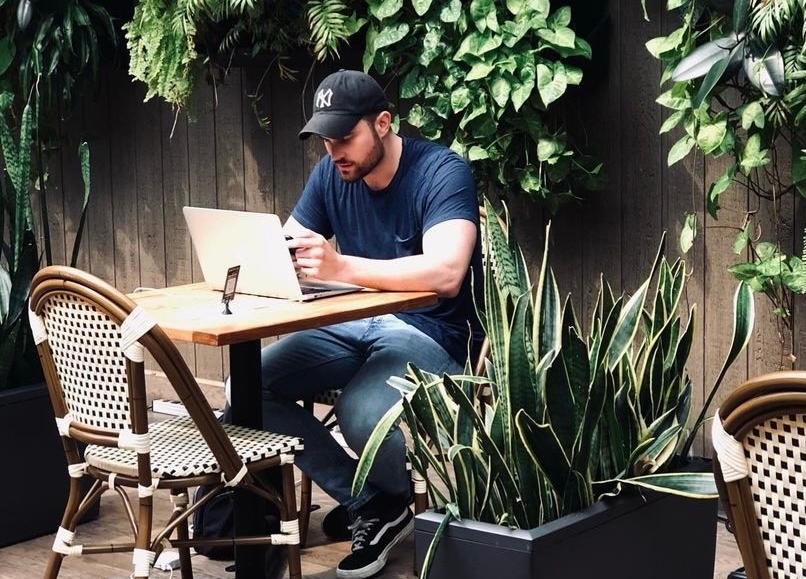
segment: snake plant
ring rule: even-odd
[[[0,94],[0,142],[2,177],[0,184],[0,273],[0,389],[41,381],[41,369],[25,314],[31,280],[41,264],[34,232],[34,220],[30,196],[31,178],[31,151],[34,146],[32,103],[27,103],[23,110],[18,135],[14,134],[7,119],[13,99],[12,93],[4,92]],[[84,188],[83,204],[71,255],[70,265],[75,266],[85,224],[90,187],[90,172],[89,151],[86,141],[79,145],[79,159]],[[48,230],[44,229],[45,245],[49,244]]]
[[[484,376],[471,376],[469,363],[465,375],[434,375],[410,365],[406,376],[388,380],[403,395],[379,423],[362,453],[352,491],[362,489],[376,452],[389,429],[402,420],[412,434],[409,453],[413,468],[426,477],[431,503],[445,508],[446,518],[463,518],[525,529],[532,528],[578,510],[629,484],[695,497],[715,497],[714,479],[710,473],[681,472],[679,457],[687,452],[706,410],[689,426],[693,383],[685,370],[693,339],[695,307],[686,310],[681,303],[687,277],[683,260],[666,261],[663,240],[646,280],[628,296],[615,294],[603,278],[587,335],[583,333],[569,298],[562,300],[549,262],[547,226],[544,255],[534,284],[513,233],[495,219],[488,219],[484,240],[486,251],[484,304],[477,307],[492,348]],[[754,322],[751,290],[741,283],[735,295],[734,341],[712,391],[716,391],[726,370],[746,345]],[[480,403],[476,394],[483,387],[491,388],[489,403]],[[488,216],[495,213],[487,201]]]
[[[22,114],[18,139],[16,141],[5,118],[12,101],[11,93],[2,93],[0,97],[0,143],[4,160],[3,181],[0,185],[0,233],[7,233],[7,238],[0,238],[0,387],[33,382],[42,375],[28,327],[25,307],[31,280],[38,267],[38,255],[32,228],[33,220],[29,192],[30,164],[30,153],[32,145],[32,114],[30,106],[26,106]]]

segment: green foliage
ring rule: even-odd
[[[38,268],[38,255],[32,230],[33,222],[29,193],[30,173],[30,153],[33,142],[30,104],[25,107],[18,136],[12,133],[7,120],[8,113],[13,99],[9,93],[1,93],[0,98],[0,141],[4,161],[3,179],[0,183],[0,233],[8,231],[8,238],[0,238],[0,340],[0,387],[30,383],[41,378],[41,370],[33,346],[27,321],[26,306],[31,279]]]
[[[668,163],[673,165],[694,150],[730,160],[726,171],[709,186],[706,206],[712,217],[718,218],[721,197],[734,182],[756,194],[760,200],[778,203],[782,196],[794,192],[806,195],[806,142],[803,123],[806,117],[806,21],[803,3],[797,0],[715,2],[699,0],[678,0],[667,8],[680,16],[680,26],[666,36],[650,40],[647,49],[666,66],[661,82],[670,85],[658,98],[658,102],[672,112],[661,128],[662,133],[678,128],[683,132],[669,152]],[[806,293],[806,270],[780,252],[779,244],[750,239],[746,227],[737,233],[736,247],[750,249],[751,261],[731,268],[732,273],[772,299],[777,312],[784,316],[789,314],[789,292]],[[791,168],[779,165],[779,157],[787,157],[792,156]]]
[[[591,58],[591,47],[571,29],[571,10],[567,5],[552,10],[550,1],[459,0],[370,0],[362,3],[343,0],[309,0],[303,5],[294,0],[267,3],[256,0],[139,0],[132,21],[124,26],[130,54],[130,74],[148,85],[147,99],[157,95],[179,107],[186,107],[204,64],[228,63],[234,53],[270,54],[272,64],[282,65],[284,55],[307,46],[317,60],[339,57],[339,48],[365,31],[364,69],[370,72],[400,78],[401,99],[414,102],[405,119],[427,138],[441,140],[468,159],[481,183],[526,194],[553,209],[583,190],[595,190],[603,184],[602,164],[577,150],[564,127],[557,103],[570,87],[582,83],[582,64]],[[258,111],[259,90],[250,96],[262,127],[268,122]]]
[[[34,222],[30,194],[32,181],[31,152],[35,145],[31,103],[24,107],[18,132],[13,131],[9,123],[13,96],[9,93],[0,93],[0,149],[2,153],[2,180],[0,184],[0,243],[0,388],[33,383],[41,379],[41,369],[27,320],[27,302],[31,281],[41,263],[34,233]],[[75,266],[85,222],[90,188],[90,166],[88,145],[82,141],[78,152],[85,189],[80,220],[73,246],[70,265]],[[50,243],[45,230],[45,241]]]
[[[55,124],[71,110],[73,97],[79,91],[95,84],[101,59],[101,48],[104,42],[114,47],[116,36],[110,15],[100,4],[86,0],[39,0],[26,4],[26,22],[18,22],[18,2],[8,1],[0,4],[0,92],[10,92],[15,95],[15,114],[19,114],[25,103],[34,95],[34,136],[45,143],[54,139],[47,131],[55,131]]]
[[[686,312],[682,302],[687,278],[684,261],[666,262],[663,241],[647,279],[628,296],[616,296],[603,278],[587,336],[582,332],[569,298],[562,300],[548,258],[548,227],[542,263],[534,287],[514,234],[507,235],[496,219],[488,219],[484,242],[488,248],[482,321],[492,348],[484,377],[466,375],[435,376],[410,365],[406,376],[388,380],[403,396],[379,423],[361,455],[352,492],[362,489],[378,448],[391,427],[402,419],[412,433],[410,455],[413,467],[426,478],[432,502],[457,517],[529,529],[574,512],[620,490],[623,485],[635,485],[695,497],[716,496],[712,474],[681,472],[681,457],[687,457],[693,439],[728,368],[748,343],[754,320],[752,293],[741,283],[734,302],[734,340],[699,417],[690,422],[692,384],[686,369],[694,332],[694,308]],[[484,385],[491,389],[491,403],[481,405],[475,394]]]
[[[212,70],[221,66],[225,71],[235,53],[250,56],[268,54],[273,57],[271,62],[280,66],[282,74],[290,74],[290,70],[282,67],[282,58],[300,47],[310,46],[317,59],[338,56],[338,47],[359,30],[363,24],[342,0],[310,0],[304,4],[296,0],[265,2],[258,0],[138,0],[132,20],[124,25],[130,57],[130,74],[147,85],[146,101],[156,95],[178,107],[187,108],[192,92],[206,65]]]
[[[323,60],[328,57],[339,57],[338,49],[340,45],[345,42],[365,24],[365,18],[355,18],[355,14],[348,16],[346,5],[340,0],[309,0],[307,4],[308,22],[310,30],[310,35],[314,54],[318,60]]]
[[[71,112],[73,95],[96,84],[103,42],[114,47],[116,35],[111,17],[104,7],[88,0],[24,0],[20,2],[0,1],[0,147],[2,151],[2,177],[0,181],[0,338],[0,388],[31,383],[41,379],[41,370],[26,316],[27,298],[31,280],[41,261],[34,232],[34,218],[30,197],[31,185],[35,175],[42,191],[47,191],[44,169],[47,154],[58,139],[57,124]],[[88,193],[89,167],[88,154],[83,152],[82,172],[87,188],[71,263],[75,263],[84,222]],[[47,227],[47,200],[44,194],[41,199],[43,234],[47,262],[51,263],[49,231]]]
[[[581,189],[593,189],[601,185],[601,165],[576,150],[556,114],[548,114],[570,86],[579,85],[583,76],[580,64],[591,58],[591,47],[571,29],[571,10],[567,5],[552,10],[549,0],[522,1],[486,0],[420,0],[409,3],[371,0],[367,4],[368,25],[363,68],[400,77],[400,97],[414,103],[405,119],[426,137],[441,140],[468,159],[482,183],[498,185],[505,191],[520,191],[554,209]]]
[[[745,282],[753,290],[766,296],[773,305],[774,313],[782,318],[788,318],[792,312],[790,293],[806,294],[806,264],[800,256],[787,256],[781,249],[779,245],[769,242],[752,243],[746,226],[737,236],[734,246],[734,253],[741,254],[749,247],[753,261],[738,263],[728,269],[738,279]]]
[[[129,72],[135,79],[140,80],[148,86],[145,101],[158,94],[171,104],[180,105],[188,102],[197,76],[195,64],[198,57],[194,42],[196,28],[189,2],[167,2],[163,0],[142,0],[136,5],[132,21],[124,25],[129,53]]]

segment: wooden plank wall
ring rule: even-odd
[[[144,89],[121,72],[107,72],[100,94],[86,97],[79,111],[65,123],[63,151],[50,167],[54,191],[48,193],[51,231],[65,233],[54,242],[55,263],[67,263],[75,232],[81,191],[75,152],[79,139],[87,139],[91,148],[92,190],[88,222],[79,264],[124,290],[201,280],[181,213],[184,204],[289,214],[307,175],[324,150],[315,140],[300,142],[296,135],[303,122],[303,100],[308,110],[313,88],[330,69],[319,66],[309,80],[302,69],[296,82],[279,78],[274,72],[262,81],[266,90],[259,106],[271,123],[268,134],[257,126],[248,97],[262,80],[262,66],[234,69],[222,85],[201,87],[194,105],[196,121],[191,122],[156,100],[143,104]],[[716,376],[731,339],[731,301],[736,284],[725,268],[737,260],[730,252],[733,231],[754,201],[737,189],[725,195],[718,223],[705,215],[704,189],[723,171],[724,161],[692,156],[672,168],[666,168],[666,154],[678,135],[657,135],[666,113],[655,102],[662,67],[645,51],[645,41],[675,27],[672,17],[651,1],[649,22],[643,18],[639,2],[611,1],[606,73],[597,84],[570,96],[569,125],[576,123],[590,148],[604,160],[609,182],[607,189],[552,216],[522,197],[509,200],[515,229],[531,263],[539,264],[546,222],[552,220],[551,259],[562,293],[572,293],[578,315],[586,326],[602,274],[617,291],[631,292],[641,284],[665,230],[669,257],[677,257],[677,241],[686,211],[697,211],[702,229],[693,249],[685,257],[690,274],[686,302],[697,308],[696,339],[689,367],[696,389],[695,404],[700,407],[707,388]],[[731,371],[719,398],[746,377],[787,366],[790,351],[797,357],[794,367],[803,367],[806,321],[802,297],[796,299],[792,330],[783,331],[764,297],[756,296],[757,324],[751,347]],[[192,369],[201,377],[220,381],[227,373],[225,356],[216,349],[182,346]],[[796,252],[803,225],[803,203],[788,200],[779,207],[785,224],[783,232]],[[764,219],[770,224],[772,213],[765,209]]]

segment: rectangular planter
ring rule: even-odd
[[[616,578],[621,579],[712,579],[716,545],[717,499],[701,500],[652,493],[646,496],[630,495],[599,502],[586,509],[531,530],[513,530],[497,525],[467,521],[452,522],[441,540],[429,575],[430,579],[487,579],[495,577],[522,579]],[[415,516],[415,538],[416,568],[419,572],[427,549],[442,518],[441,514],[429,511]]]
[[[59,526],[69,491],[69,483],[64,452],[55,422],[47,388],[43,383],[0,391],[0,440],[2,440],[4,471],[0,483],[0,547],[48,534],[55,533]],[[85,521],[97,517],[98,504],[86,514]]]

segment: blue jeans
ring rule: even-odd
[[[354,511],[378,494],[392,499],[407,500],[410,493],[409,475],[406,470],[404,435],[396,426],[380,448],[364,489],[358,496],[352,496],[351,489],[357,463],[338,443],[318,419],[299,405],[298,401],[329,389],[342,388],[335,410],[341,432],[350,447],[359,457],[376,423],[400,397],[400,392],[386,383],[390,375],[405,376],[407,362],[436,374],[461,372],[462,368],[445,350],[430,337],[391,314],[297,332],[286,336],[262,349],[263,425],[269,431],[303,437],[305,450],[296,456],[295,462],[321,488],[350,511]]]

